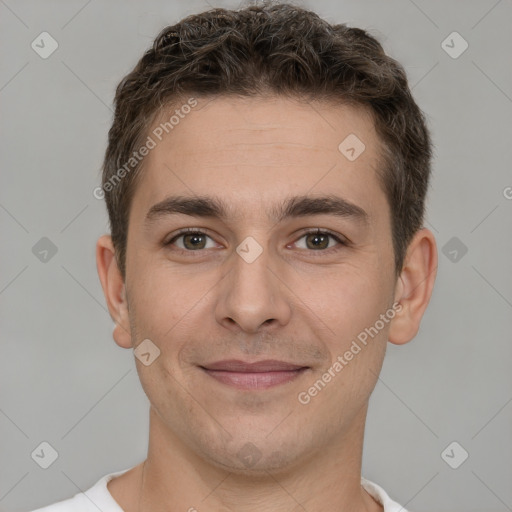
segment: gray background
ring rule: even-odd
[[[116,346],[111,337],[113,324],[107,312],[95,267],[95,242],[108,228],[104,204],[93,197],[112,116],[111,104],[116,84],[133,66],[159,30],[184,16],[214,6],[237,7],[237,2],[173,1],[28,1],[0,0],[0,32],[2,55],[0,74],[2,185],[0,189],[1,257],[0,283],[1,329],[0,385],[0,510],[22,511],[63,499],[88,488],[104,474],[133,466],[145,458],[148,432],[148,402],[139,384],[132,353]],[[510,0],[460,1],[310,1],[301,3],[333,22],[344,22],[367,29],[381,41],[386,51],[405,65],[416,100],[427,115],[436,148],[432,186],[429,197],[428,224],[438,239],[440,261],[436,289],[416,340],[402,347],[390,345],[383,370],[372,399],[366,432],[363,473],[411,511],[494,512],[512,510],[512,388],[511,383],[512,273],[510,269],[512,238],[511,161],[512,70],[510,64],[512,6]],[[42,31],[48,31],[60,46],[48,59],[42,59],[30,46]],[[58,459],[45,471],[30,456],[44,440],[58,451]],[[458,469],[451,469],[440,454],[455,440],[470,456]],[[455,30],[470,44],[459,58],[450,57],[440,44]],[[43,236],[51,240],[58,250],[42,262],[32,249]],[[456,461],[462,452],[458,447],[449,455]]]

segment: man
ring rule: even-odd
[[[97,246],[98,272],[115,328],[113,336],[118,346],[133,349],[139,377],[150,402],[150,435],[147,459],[134,467],[104,476],[87,492],[40,511],[202,512],[305,511],[404,511],[377,485],[361,477],[363,438],[369,398],[381,369],[387,343],[403,344],[415,337],[432,292],[437,265],[436,243],[431,232],[422,226],[432,147],[423,115],[411,96],[403,68],[384,53],[379,43],[360,29],[328,24],[312,12],[288,4],[251,6],[238,11],[217,9],[185,19],[162,32],[131,73],[118,85],[100,193],[105,194],[112,234],[100,237]]]

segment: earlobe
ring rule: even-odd
[[[115,250],[110,235],[103,235],[98,240],[96,247],[96,260],[98,273],[110,314],[112,319],[116,324],[113,332],[113,337],[115,341],[120,347],[127,348],[132,348],[129,320],[127,299],[124,280],[119,269],[115,255]]]
[[[423,228],[416,233],[408,247],[402,270],[398,278],[395,293],[395,302],[399,303],[401,307],[391,322],[388,339],[392,344],[405,344],[414,338],[418,332],[421,320],[431,297],[436,275],[438,262],[435,238],[430,230]]]

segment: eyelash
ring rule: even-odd
[[[297,240],[299,240],[304,237],[311,234],[320,235],[327,235],[334,239],[341,246],[347,246],[349,245],[348,241],[329,230],[325,229],[316,228],[303,232]],[[165,246],[170,246],[179,238],[187,234],[196,234],[210,237],[207,232],[197,228],[185,228],[180,231],[168,241],[163,244]],[[312,249],[308,252],[329,253],[340,249],[336,246],[325,249],[320,249],[316,251]],[[190,250],[177,248],[176,251],[184,253],[195,253],[193,252],[202,253],[205,249]]]

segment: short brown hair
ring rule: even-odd
[[[124,172],[119,180],[119,172],[146,137],[152,122],[165,106],[174,104],[192,94],[198,97],[235,95],[243,97],[273,94],[308,100],[323,100],[366,107],[372,115],[381,144],[381,164],[378,174],[391,209],[391,222],[396,274],[400,273],[408,244],[423,222],[425,198],[429,182],[432,147],[424,116],[412,97],[404,69],[398,62],[386,55],[380,43],[364,30],[340,24],[333,25],[322,19],[315,13],[288,3],[275,4],[267,2],[248,6],[239,10],[214,9],[187,17],[162,31],[134,68],[117,86],[114,103],[115,113],[103,165],[102,187],[104,191],[117,261],[124,277],[130,205],[142,164],[137,164],[131,172]]]

